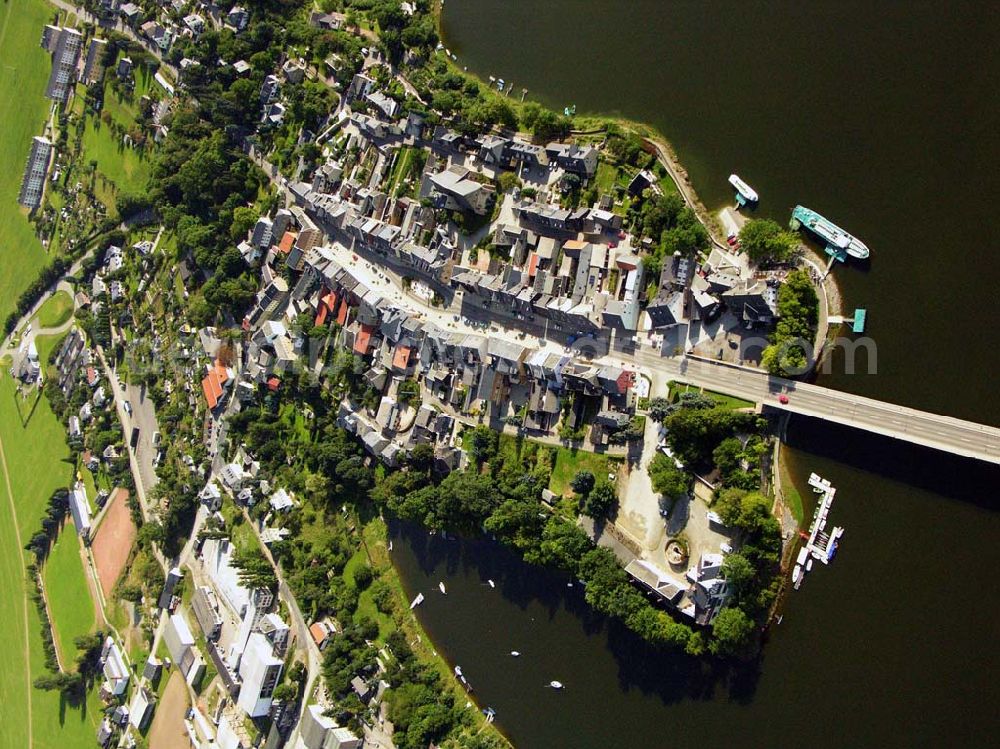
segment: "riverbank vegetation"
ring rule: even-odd
[[[770,337],[770,344],[762,354],[762,364],[770,373],[785,375],[800,375],[805,373],[810,365],[810,357],[813,353],[813,339],[819,319],[819,298],[806,269],[797,269],[790,272],[778,291],[777,308],[779,319]]]
[[[395,732],[392,740],[402,749],[423,749],[430,741],[442,746],[496,749],[509,745],[493,729],[485,730],[482,716],[463,708],[467,695],[458,687],[446,665],[427,648],[388,556],[385,525],[379,517],[378,486],[394,483],[396,474],[368,465],[360,444],[336,425],[340,386],[349,389],[361,379],[347,368],[325,389],[305,378],[291,379],[280,394],[271,394],[260,407],[245,409],[230,419],[231,436],[241,441],[261,463],[261,470],[298,499],[296,506],[283,516],[280,524],[291,532],[288,538],[272,545],[272,553],[307,620],[334,617],[342,631],[324,651],[323,674],[337,721],[353,728],[373,718],[350,684],[356,676],[368,681],[378,673],[378,659],[387,669],[379,676],[390,685],[384,697]],[[428,475],[431,457],[418,448],[409,456],[409,469]],[[305,425],[284,417],[289,405],[307,405],[314,417]],[[263,501],[250,510],[253,517],[264,513],[267,505]]]

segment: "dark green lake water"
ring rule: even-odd
[[[760,214],[785,222],[796,202],[814,208],[861,238],[873,250],[871,266],[836,269],[849,308],[865,306],[878,352],[877,375],[826,375],[821,384],[973,420],[999,425],[997,314],[1000,141],[1000,12],[995,5],[855,2],[742,3],[569,0],[450,0],[443,15],[446,44],[472,72],[506,78],[548,105],[622,115],[653,124],[674,144],[702,199],[712,209],[732,200],[725,177],[736,170],[761,193]],[[430,595],[418,614],[440,650],[463,670],[517,747],[654,747],[700,743],[755,746],[950,746],[991,743],[997,729],[999,601],[992,577],[1000,562],[999,469],[804,419],[790,425],[793,467],[799,479],[815,469],[839,487],[832,519],[848,529],[835,565],[816,571],[790,601],[753,673],[704,674],[685,662],[657,656],[616,627],[592,616],[563,579],[523,564],[488,542],[446,542],[418,533],[396,544],[395,559],[410,590],[429,593],[444,579],[449,596]],[[568,685],[559,694],[542,686],[554,678]]]

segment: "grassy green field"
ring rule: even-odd
[[[733,409],[753,408],[755,404],[753,402],[725,394],[709,390],[704,390],[700,388],[681,383],[671,383],[668,397],[671,401],[675,400],[677,395],[684,392],[690,392],[701,393],[713,399],[720,405]]]
[[[44,672],[40,622],[35,608],[25,595],[25,565],[29,559],[22,546],[37,529],[48,498],[54,490],[69,485],[73,470],[65,440],[65,431],[43,398],[31,409],[34,397],[22,402],[16,393],[13,380],[4,372],[0,377],[0,434],[3,462],[0,466],[0,589],[9,605],[4,609],[9,657],[0,660],[0,701],[8,718],[0,735],[0,749],[22,749],[29,746],[46,749],[91,745],[100,716],[99,701],[93,692],[82,709],[64,704],[59,695],[33,689],[30,682]],[[80,579],[83,573],[77,561]]]
[[[47,54],[39,45],[41,29],[49,20],[51,9],[39,0],[26,0],[22,2],[7,2],[0,6],[0,172],[6,176],[0,183],[0,251],[5,259],[0,277],[0,320],[12,310],[19,295],[35,277],[45,260],[45,253],[17,200],[20,185],[32,137],[42,134],[50,104],[43,96],[50,68]]]
[[[52,335],[41,335],[36,337],[35,341],[40,361],[43,367],[47,365],[52,352],[63,340],[69,332],[63,332]]]
[[[163,91],[155,84],[153,74],[144,66],[140,66],[135,72],[135,87],[129,99],[121,96],[108,85],[105,90],[103,111],[107,112],[120,124],[127,129],[134,124],[139,110],[138,103],[143,96]]]
[[[74,661],[76,654],[74,643],[76,637],[90,632],[94,627],[96,619],[93,600],[90,594],[80,554],[80,549],[75,527],[70,520],[59,535],[45,563],[43,575],[47,598],[55,632],[55,641],[65,668]]]
[[[94,118],[88,118],[82,140],[85,161],[96,160],[98,171],[120,190],[132,191],[145,188],[149,174],[149,165],[135,149],[124,147],[108,127],[100,123],[95,123]]]
[[[44,328],[60,326],[71,317],[73,310],[73,299],[66,291],[59,291],[48,299],[40,308],[36,317],[39,325]]]
[[[570,483],[577,472],[584,470],[592,471],[596,479],[607,478],[609,471],[609,456],[571,448],[557,447],[549,486],[550,490],[557,494],[564,494],[570,491]]]

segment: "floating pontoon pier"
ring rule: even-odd
[[[794,589],[799,588],[805,576],[812,568],[811,560],[816,560],[828,565],[836,553],[839,540],[845,531],[843,527],[834,527],[830,533],[826,532],[827,517],[837,491],[827,480],[812,472],[808,482],[815,492],[823,495],[816,509],[805,544],[799,551],[793,571],[792,577]]]

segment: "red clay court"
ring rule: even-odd
[[[114,490],[108,501],[108,505],[92,545],[92,550],[103,595],[107,599],[127,563],[132,545],[135,539],[137,530],[132,520],[128,503],[129,491],[119,488]]]

